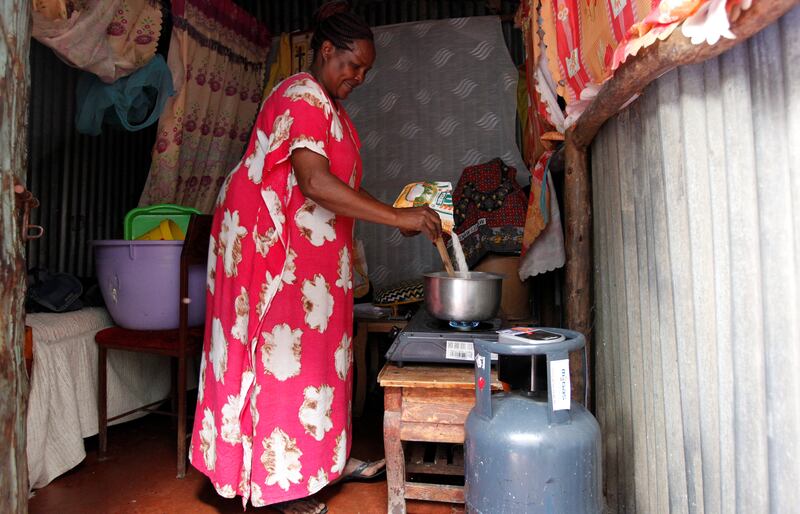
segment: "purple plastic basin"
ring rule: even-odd
[[[109,313],[116,324],[124,328],[138,330],[159,330],[176,329],[179,325],[179,285],[180,257],[184,241],[155,241],[95,240],[93,244],[99,285]],[[189,268],[189,326],[203,325],[205,313],[205,298],[206,270],[204,266],[194,266]]]

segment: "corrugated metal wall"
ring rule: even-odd
[[[47,48],[36,41],[31,42],[31,84],[29,130],[29,157],[27,186],[41,202],[41,207],[32,211],[32,223],[45,227],[45,237],[27,244],[28,268],[41,267],[53,271],[69,272],[79,276],[92,276],[93,260],[89,242],[94,239],[121,238],[124,213],[137,205],[150,165],[152,145],[155,140],[155,125],[135,133],[104,127],[101,136],[88,136],[77,133],[75,126],[75,90],[80,72],[64,64]]]
[[[376,26],[422,20],[478,16],[498,14],[504,17],[503,29],[512,59],[518,66],[524,62],[524,48],[520,32],[513,28],[513,24],[509,18],[515,13],[519,4],[519,0],[501,0],[496,2],[484,0],[350,0],[351,6],[372,26]],[[313,12],[326,0],[265,1],[261,0],[238,0],[237,2],[265,23],[274,35],[300,30],[309,30]],[[496,4],[497,8],[493,10],[489,8],[488,4]]]
[[[796,8],[776,24],[717,59],[671,72],[653,83],[632,106],[605,125],[592,147],[596,289],[596,406],[603,434],[607,501],[615,512],[789,513],[800,510],[800,214],[800,8]]]

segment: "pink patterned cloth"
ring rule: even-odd
[[[149,62],[155,54],[162,26],[162,12],[158,2],[150,0],[76,0],[69,2],[62,0],[35,0],[33,15],[33,37],[51,48],[68,65],[93,73],[106,83],[112,83],[122,77],[129,75]]]
[[[221,184],[240,158],[247,144],[262,98],[270,40],[267,28],[231,0],[173,0],[172,5],[173,25],[168,60],[176,93],[167,103],[159,121],[156,143],[152,153],[152,164],[140,202],[141,206],[170,203],[193,207],[205,212],[211,212]]]
[[[330,99],[310,74],[300,72],[278,85],[262,106],[244,158],[228,176],[217,199],[209,258],[206,331],[190,457],[192,464],[211,479],[218,493],[225,497],[242,496],[244,505],[261,506],[312,495],[342,473],[350,450],[351,428],[353,279],[351,266],[353,219],[338,216],[305,197],[297,185],[290,159],[292,150],[304,147],[328,158],[332,174],[357,190],[361,180],[360,141],[345,110]]]

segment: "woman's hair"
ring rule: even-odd
[[[355,40],[366,40],[373,41],[373,33],[363,18],[351,11],[347,1],[331,1],[320,6],[314,15],[315,24],[311,44],[312,51],[316,54],[325,40],[329,40],[338,49],[352,49],[352,45]]]

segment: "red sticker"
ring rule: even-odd
[[[479,377],[478,382],[478,386],[480,390],[483,390],[485,386],[485,381],[484,377]]]

